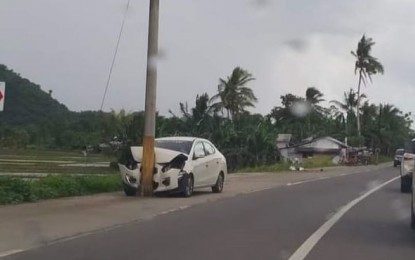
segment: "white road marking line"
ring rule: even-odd
[[[289,260],[301,260],[305,259],[310,252],[326,233],[351,209],[360,202],[366,198],[373,193],[377,191],[392,182],[401,177],[398,176],[368,191],[362,195],[347,204],[341,208],[316,231],[290,256]]]
[[[185,206],[180,206],[177,208],[170,209],[162,212],[159,214],[157,215],[163,215],[171,213],[178,211],[183,210],[190,207],[189,205],[183,205]]]
[[[339,176],[324,176],[326,177],[322,177],[311,179],[305,180],[291,183],[287,183],[286,186],[292,186],[301,184],[311,182],[327,179],[338,177]]]
[[[25,250],[21,249],[17,249],[15,250],[11,250],[4,252],[0,252],[0,258],[8,256],[19,253]]]
[[[301,181],[290,183],[285,184],[288,186],[292,186],[308,182],[316,180],[317,179],[314,179],[312,180]]]
[[[358,171],[360,172],[345,173],[337,175],[327,176],[320,177],[306,180],[290,183],[284,184],[287,186],[292,186],[301,184],[311,182],[327,179],[330,179],[343,176],[347,176],[351,175],[365,173]]]

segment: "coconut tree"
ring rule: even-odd
[[[252,89],[246,86],[249,82],[254,80],[251,74],[247,71],[237,66],[233,71],[231,75],[227,77],[227,79],[220,78],[218,88],[218,93],[211,98],[209,103],[211,108],[214,112],[222,112],[226,110],[228,119],[234,119],[240,114],[245,111],[246,107],[254,107],[254,103],[257,102],[257,99],[252,90]]]
[[[372,48],[375,43],[372,38],[367,38],[364,34],[358,44],[356,51],[351,51],[351,54],[356,58],[355,67],[355,74],[358,74],[359,82],[358,80],[357,101],[357,112],[360,108],[360,96],[361,84],[366,85],[369,79],[370,83],[372,80],[371,76],[378,73],[383,74],[384,72],[384,68],[382,64],[378,60],[378,59],[372,56],[371,53]],[[357,113],[357,129],[359,138],[361,134],[360,119],[359,113]]]
[[[321,91],[314,87],[308,87],[306,90],[305,97],[306,103],[309,108],[309,110],[307,114],[307,118],[308,130],[310,135],[315,134],[315,128],[312,132],[311,122],[313,118],[314,121],[321,119],[323,114],[327,114],[328,110],[320,105],[321,102],[325,101],[323,98],[324,95]]]
[[[336,113],[336,117],[339,119],[343,118],[343,120],[345,124],[346,135],[348,135],[351,122],[354,118],[357,118],[357,115],[360,114],[360,109],[359,111],[357,107],[358,101],[359,99],[366,98],[366,94],[362,94],[358,95],[353,89],[348,90],[350,91],[344,92],[342,101],[333,100],[329,102],[333,104],[334,104],[337,109],[340,110]]]

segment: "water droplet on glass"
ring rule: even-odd
[[[298,102],[293,103],[291,107],[291,113],[295,116],[300,118],[304,117],[310,113],[311,111],[311,105],[306,102],[302,101],[298,101]]]
[[[158,65],[163,61],[166,60],[166,52],[164,50],[160,49],[158,53],[159,54],[155,56],[151,56],[148,61],[148,64],[151,69],[157,69]]]
[[[268,5],[270,4],[270,0],[253,0],[252,3],[252,4],[258,8],[264,8]]]
[[[397,200],[392,201],[392,205],[391,206],[398,220],[405,220],[410,218],[410,212],[406,206],[404,205],[403,204],[401,200],[395,199]]]
[[[282,259],[283,260],[289,259],[289,258],[291,254],[288,250],[283,250],[281,251],[280,251],[278,259]]]

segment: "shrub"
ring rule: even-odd
[[[17,179],[9,177],[0,177],[0,204],[15,204],[24,201],[32,201],[36,198],[32,197],[30,181],[26,181],[22,179]]]
[[[78,196],[97,193],[117,191],[121,189],[121,182],[118,175],[108,175],[106,176],[50,176],[38,179],[26,179],[10,177],[0,177],[0,204],[13,204],[25,202],[30,202],[40,200],[56,198],[72,196]]]

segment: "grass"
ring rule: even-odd
[[[311,158],[305,159],[302,164],[302,168],[303,167],[307,169],[312,168],[317,168],[330,167],[337,166],[332,162],[333,156],[325,155],[319,155]]]
[[[49,163],[19,164],[0,164],[0,172],[7,173],[46,173],[69,174],[113,174],[118,172],[117,168],[116,170],[109,167],[93,167],[71,166],[61,166],[58,164]]]
[[[244,168],[238,171],[238,173],[243,173],[262,172],[280,172],[289,170],[290,164],[288,163],[275,163],[277,164],[267,165],[263,165],[261,166]]]
[[[302,160],[301,167],[306,168],[304,169],[316,168],[329,167],[336,166],[332,161],[332,156],[323,155],[319,155],[311,158],[305,159]],[[275,172],[273,173],[288,171],[291,164],[289,163],[281,162],[283,163],[278,163],[270,165],[264,165],[262,166],[245,168],[238,171],[240,173],[263,172]]]
[[[0,173],[42,173],[65,174],[112,174],[117,172],[117,169],[113,169],[105,165],[97,167],[87,167],[87,164],[93,164],[105,162],[109,165],[109,161],[116,161],[115,157],[106,156],[101,154],[90,154],[85,158],[81,151],[56,151],[34,150],[0,149]]]
[[[382,163],[391,162],[393,161],[393,158],[389,156],[381,155],[380,154],[378,161],[378,163]]]
[[[119,175],[109,175],[107,176],[80,176],[76,177],[66,176],[50,176],[38,179],[26,179],[11,177],[0,177],[0,204],[16,204],[26,202],[36,202],[34,201],[65,197],[86,195],[98,193],[109,192],[121,190],[121,183]]]
[[[304,160],[302,160],[301,167],[306,169],[319,168],[338,166],[332,162],[333,157],[328,155],[318,155]],[[244,168],[238,171],[238,173],[243,173],[266,172],[270,172],[274,173],[288,171],[291,164],[289,163],[275,163],[277,164],[259,166],[257,167],[252,167]],[[378,163],[383,163],[392,161],[391,157],[387,156],[381,155],[380,154]]]
[[[106,156],[101,154],[88,154],[86,159],[81,151],[65,151],[39,150],[17,149],[10,149],[0,148],[0,159],[7,160],[27,160],[50,161],[70,161],[76,163],[85,163],[86,160],[89,163],[109,161],[113,160],[114,158],[110,156]]]

